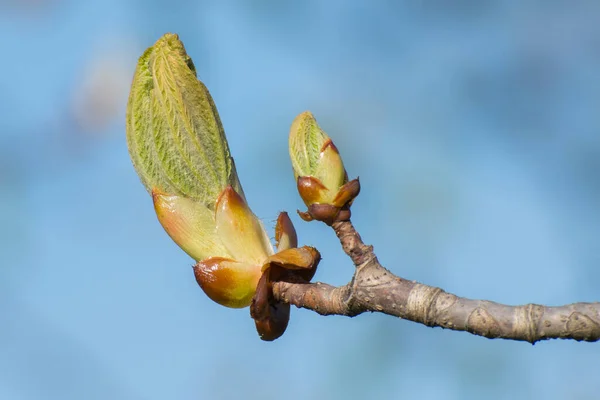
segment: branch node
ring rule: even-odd
[[[408,296],[406,307],[406,312],[410,317],[418,320],[428,326],[435,326],[436,316],[434,304],[437,297],[444,292],[442,289],[417,283],[413,287]]]

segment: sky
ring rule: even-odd
[[[125,141],[125,105],[137,58],[165,32],[178,33],[217,105],[249,204],[271,232],[279,210],[290,211],[301,244],[316,246],[324,257],[314,280],[342,286],[354,271],[331,230],[321,224],[304,222],[292,213],[301,206],[287,152],[287,135],[294,116],[310,109],[341,152],[350,177],[360,176],[362,190],[353,207],[353,221],[366,243],[373,245],[381,263],[394,273],[462,296],[506,303],[558,305],[581,301],[600,301],[598,241],[600,237],[600,34],[599,3],[439,1],[426,2],[308,1],[299,3],[271,1],[0,0],[0,215],[0,399],[227,399],[384,398],[595,399],[600,391],[600,345],[557,340],[535,344],[485,339],[375,314],[346,318],[293,309],[288,332],[274,343],[260,342],[247,309],[232,311],[208,300],[193,278],[192,260],[169,239],[154,216],[151,200],[131,166]]]

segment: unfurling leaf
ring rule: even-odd
[[[180,195],[200,202],[212,209],[220,193],[229,184],[243,197],[243,194],[218,113],[206,86],[196,78],[196,70],[182,43],[176,34],[165,34],[140,57],[133,80],[127,108],[127,141],[130,155],[136,170],[149,193],[154,190],[171,195]]]

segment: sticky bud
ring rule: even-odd
[[[338,150],[331,139],[319,126],[313,115],[307,111],[297,116],[291,126],[289,140],[289,151],[299,194],[308,208],[308,212],[298,212],[304,220],[320,220],[330,225],[336,221],[350,218],[350,205],[361,189],[358,179],[348,182],[347,174]]]

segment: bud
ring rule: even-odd
[[[291,126],[289,140],[289,152],[300,196],[308,208],[308,212],[299,212],[300,216],[307,221],[315,219],[325,222],[330,225],[336,221],[350,219],[350,206],[354,198],[358,195],[360,188],[358,179],[348,182],[347,174],[338,150],[328,135],[320,128],[312,114],[307,111],[297,116]]]
[[[262,223],[252,212],[245,199],[217,110],[207,88],[197,79],[195,67],[177,35],[167,34],[162,37],[140,57],[133,80],[127,108],[127,142],[133,165],[146,189],[151,193],[158,220],[173,241],[195,260],[194,273],[197,281],[207,296],[217,303],[228,307],[239,308],[251,305],[251,314],[255,319],[259,335],[265,340],[273,340],[285,332],[289,318],[290,305],[278,302],[273,298],[272,283],[280,280],[294,280],[309,281],[313,276],[320,259],[319,251],[310,247],[297,248],[296,232],[287,214],[283,213],[279,216],[276,229],[277,253],[275,253]]]

